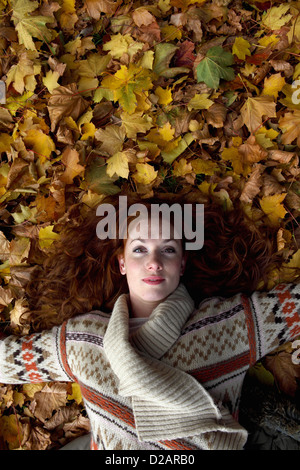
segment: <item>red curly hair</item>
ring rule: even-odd
[[[29,311],[26,317],[33,331],[48,329],[76,315],[95,309],[110,312],[119,295],[128,291],[126,277],[120,274],[118,256],[124,252],[124,240],[118,238],[101,240],[96,236],[96,227],[101,218],[96,215],[96,209],[91,209],[87,216],[72,220],[71,224],[63,230],[58,241],[53,243],[51,253],[42,266],[38,267],[26,288]],[[259,282],[266,282],[268,270],[272,267],[275,261],[276,245],[276,238],[271,229],[260,231],[246,218],[244,212],[237,208],[231,211],[223,211],[219,204],[207,201],[205,205],[204,218],[205,235],[203,249],[196,251],[188,251],[187,265],[182,280],[196,304],[204,298],[217,295],[230,296],[242,291],[248,295],[257,288]],[[191,201],[188,196],[165,195],[141,200],[137,194],[126,194],[128,206],[134,203],[143,203],[149,208],[151,204],[170,203],[192,203],[195,210],[195,201]],[[102,202],[111,204],[116,208],[117,227],[120,214],[118,208],[119,195],[106,197]]]

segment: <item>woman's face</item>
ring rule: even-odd
[[[124,255],[119,257],[120,272],[126,275],[128,284],[131,302],[135,303],[139,301],[159,302],[164,299],[176,289],[180,281],[180,277],[183,273],[185,265],[185,258],[183,254],[182,243],[181,239],[173,239],[175,238],[164,239],[161,227],[159,231],[159,238],[137,238],[137,234],[133,232],[135,222],[132,222],[129,227],[128,235],[124,251]],[[141,233],[150,235],[148,229],[148,220],[143,219],[140,225]]]

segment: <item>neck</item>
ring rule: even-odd
[[[161,303],[165,299],[163,299],[159,301],[144,301],[140,299],[137,300],[133,298],[130,298],[130,315],[132,318],[136,318],[149,317],[154,309]]]

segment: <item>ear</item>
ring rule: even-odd
[[[119,255],[118,258],[120,272],[123,276],[124,275],[126,274],[126,270],[125,265],[124,257],[123,255]]]
[[[181,265],[180,275],[182,276],[184,273],[185,269],[188,256],[187,252],[186,254],[185,252],[182,258]]]

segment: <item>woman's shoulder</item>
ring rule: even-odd
[[[191,325],[195,323],[210,319],[214,322],[216,319],[215,317],[221,316],[222,318],[231,314],[236,313],[236,311],[242,309],[242,294],[237,294],[229,298],[219,297],[211,297],[201,301],[199,305],[195,308],[186,325],[185,326]]]
[[[108,325],[111,315],[110,313],[105,313],[99,310],[92,310],[92,311],[74,316],[66,322],[66,329],[68,333],[75,332],[85,334],[104,335]]]

